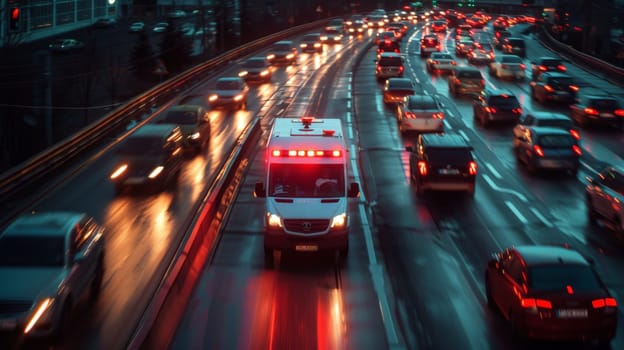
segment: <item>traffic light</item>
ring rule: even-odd
[[[9,28],[11,32],[19,31],[20,23],[20,13],[21,11],[19,7],[11,7],[9,11]]]

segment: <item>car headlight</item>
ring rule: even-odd
[[[329,38],[326,36],[322,36],[321,35],[320,40],[325,41]]]
[[[153,179],[157,177],[161,174],[164,169],[164,166],[158,166],[154,168],[148,176],[148,178]]]
[[[302,48],[306,48],[308,45],[305,43],[301,43],[300,46]]]
[[[196,132],[194,133],[190,135],[189,134],[189,138],[194,140],[199,139],[201,135],[200,136],[200,132]]]
[[[293,59],[294,58],[294,54],[291,53],[291,54],[286,55],[286,58],[289,59]]]
[[[243,95],[240,94],[233,97],[234,101],[238,101],[237,102],[242,100],[243,99]]]
[[[127,164],[123,164],[117,168],[110,176],[110,179],[115,179],[122,175],[126,170],[127,170],[128,166]]]
[[[248,75],[248,71],[242,71],[237,75],[240,77],[244,77]]]
[[[270,54],[265,57],[269,60],[271,60],[275,58],[275,55],[274,54]]]
[[[263,70],[262,72],[261,70],[260,76],[266,76],[270,73],[269,72],[268,70]]]
[[[29,333],[37,324],[41,324],[44,321],[48,321],[50,317],[49,311],[54,303],[54,298],[45,298],[39,302],[27,322],[23,332],[25,334]]]
[[[210,96],[209,97],[209,102],[213,102],[217,101],[219,97],[217,96],[219,95],[214,94]]]
[[[275,214],[267,213],[267,224],[269,228],[282,228],[282,222],[281,218],[277,215]]]
[[[319,48],[317,47],[321,47],[321,44],[320,43],[316,43],[315,42],[314,47]]]
[[[341,214],[336,216],[332,218],[331,225],[330,223],[330,228],[335,229],[340,229],[345,227],[346,223],[346,214],[344,213]]]

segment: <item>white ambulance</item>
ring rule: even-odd
[[[335,250],[345,257],[348,252],[348,235],[349,227],[348,198],[360,196],[358,183],[347,184],[347,146],[340,119],[317,119],[310,117],[304,117],[300,119],[284,118],[276,118],[267,144],[266,155],[267,169],[266,182],[256,182],[254,196],[266,198],[264,241],[264,251],[266,260],[272,263],[274,250],[304,251],[309,252]]]

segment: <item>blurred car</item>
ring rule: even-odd
[[[522,108],[516,96],[511,91],[504,89],[496,89],[486,88],[479,94],[475,95],[473,102],[473,118],[485,127],[494,122],[506,122],[517,123],[522,113]]]
[[[613,165],[605,168],[593,177],[587,177],[588,183],[585,188],[585,199],[589,224],[596,224],[597,220],[603,220],[610,224],[614,231],[620,234],[624,234],[624,202],[624,167]]]
[[[322,42],[320,38],[320,33],[309,33],[304,35],[300,42],[300,47],[302,52],[306,52],[319,53],[323,52]]]
[[[2,283],[0,290],[0,305],[4,305],[0,314],[0,329],[5,333],[16,333],[28,339],[56,339],[71,334],[80,306],[87,307],[94,306],[95,298],[99,295],[104,273],[104,229],[91,217],[85,213],[62,211],[49,211],[21,215],[7,226],[0,235],[0,279]]]
[[[417,195],[421,196],[427,191],[464,191],[470,196],[474,196],[478,166],[472,153],[472,148],[460,134],[441,133],[433,134],[419,134],[416,143],[415,147],[407,146],[406,149],[409,153],[409,166],[410,181],[416,188]]]
[[[213,108],[222,107],[231,107],[235,109],[245,109],[246,107],[247,96],[249,91],[249,87],[243,79],[239,77],[222,77],[217,79],[214,90],[209,96],[208,100]]]
[[[606,346],[615,335],[617,323],[617,303],[593,267],[592,263],[578,252],[568,248],[553,246],[516,246],[494,254],[487,264],[485,272],[485,287],[488,304],[499,312],[510,323],[512,337],[518,340],[524,339],[574,341],[595,341]]]
[[[320,35],[320,39],[322,43],[327,44],[335,44],[342,43],[343,35],[342,30],[337,27],[325,27],[322,31]]]
[[[106,17],[104,18],[100,18],[96,20],[93,24],[94,29],[95,28],[112,28],[116,26],[117,22],[118,21],[114,18],[110,17]]]
[[[426,34],[421,38],[420,43],[420,52],[421,58],[428,57],[431,53],[436,52],[440,52],[441,48],[439,40],[436,34]]]
[[[169,28],[169,23],[165,22],[160,22],[155,25],[154,25],[153,29],[152,29],[154,33],[161,33],[166,32]]]
[[[375,73],[377,80],[393,77],[403,77],[404,71],[404,66],[402,57],[398,54],[393,52],[384,52],[379,54],[377,59],[375,61]]]
[[[431,21],[430,24],[431,31],[435,33],[441,33],[446,31],[448,27],[447,22],[445,21]]]
[[[496,56],[495,60],[489,64],[489,74],[498,78],[509,78],[519,80],[525,79],[525,72],[526,66],[523,62],[521,58],[515,55],[504,54]]]
[[[133,22],[129,27],[129,32],[143,32],[145,29],[145,24],[142,22]]]
[[[403,36],[404,31],[403,30],[403,25],[399,23],[395,22],[396,23],[389,23],[384,26],[384,31],[391,31],[395,33],[396,40],[401,40]]]
[[[393,77],[386,80],[383,90],[383,102],[386,104],[396,104],[402,101],[406,96],[414,94],[414,85],[410,78],[405,78]]]
[[[502,52],[506,54],[512,54],[524,58],[526,57],[526,49],[525,42],[523,38],[515,37],[506,37],[503,41],[501,48]]]
[[[553,127],[562,129],[568,131],[575,139],[580,141],[581,137],[580,132],[569,117],[563,114],[555,112],[537,111],[533,111],[528,113],[521,115],[517,125],[514,127],[513,132],[514,137],[527,137],[529,132],[529,128],[534,126]]]
[[[471,33],[472,28],[470,25],[466,24],[459,24],[455,29],[455,40],[457,41],[461,37],[469,37],[471,36],[470,31]]]
[[[510,32],[506,30],[501,30],[503,31],[496,31],[494,35],[493,40],[494,47],[498,49],[502,49],[502,47],[504,39],[512,36],[511,32]]]
[[[380,54],[384,52],[393,52],[399,54],[400,54],[400,46],[398,42],[389,39],[385,39],[385,40],[379,42],[377,50],[377,53]]]
[[[448,53],[437,52],[433,52],[430,56],[426,61],[426,68],[428,72],[448,72],[455,68],[456,64],[457,64],[453,57]]]
[[[183,140],[182,144],[185,149],[191,149],[199,153],[203,148],[209,144],[211,135],[210,120],[207,110],[203,107],[198,105],[178,105],[169,108],[161,122],[167,124],[179,125],[183,136]]]
[[[456,56],[461,57],[470,55],[475,46],[474,47],[474,42],[470,39],[462,39],[456,42],[455,50]]]
[[[480,70],[475,67],[467,66],[457,66],[451,73],[448,78],[449,93],[456,97],[461,94],[481,93],[485,87],[485,80],[482,75]]]
[[[575,176],[580,165],[580,159],[582,151],[577,139],[571,135],[569,131],[553,127],[546,127],[534,126],[532,127],[527,127],[526,133],[519,135],[514,135],[513,143],[513,147],[516,158],[525,165],[530,173],[534,173],[540,170],[565,170],[569,171]]]
[[[345,22],[345,26],[347,26],[347,27],[351,26],[357,21],[361,21],[365,22],[365,18],[363,15],[359,14],[352,14]]]
[[[491,46],[487,45],[475,45],[475,48],[467,55],[467,59],[470,64],[488,64],[494,61],[495,57],[494,50]]]
[[[117,161],[109,177],[113,183],[117,194],[128,188],[134,188],[158,191],[163,190],[169,185],[174,185],[177,181],[182,166],[183,146],[184,138],[180,126],[172,124],[147,124],[140,128],[126,139],[119,147],[117,151]]]
[[[379,45],[380,43],[388,40],[395,41],[399,42],[399,39],[394,31],[382,31],[377,33],[374,40],[375,44],[375,45]]]
[[[537,58],[535,61],[531,61],[531,79],[536,79],[541,73],[546,72],[555,72],[564,73],[567,71],[567,67],[565,66],[560,58],[550,57],[545,56]]]
[[[624,110],[618,98],[604,93],[600,91],[584,91],[582,94],[578,95],[576,101],[570,105],[571,116],[574,121],[583,127],[593,124],[611,125],[620,130],[624,130]]]
[[[292,41],[288,40],[284,40],[273,43],[269,49],[269,53],[267,54],[267,58],[271,64],[296,64],[297,61],[298,51],[296,47]]]
[[[349,34],[354,35],[363,35],[367,30],[368,29],[368,25],[362,20],[356,20],[352,22],[352,23],[348,28],[347,30]]]
[[[58,39],[54,41],[48,46],[50,51],[60,53],[69,53],[83,50],[85,47],[84,43],[75,39],[66,38],[64,39]]]
[[[498,17],[493,21],[492,26],[494,31],[502,31],[507,30],[507,29],[509,26],[507,22],[504,18]]]
[[[444,112],[437,99],[433,96],[425,94],[414,94],[404,98],[403,102],[398,104],[397,118],[400,132],[414,131],[419,132],[444,132]]]
[[[386,24],[385,17],[385,16],[381,14],[372,14],[367,16],[366,20],[369,27],[370,28],[384,28],[382,27]]]
[[[251,57],[244,61],[241,66],[242,70],[239,72],[238,76],[242,78],[247,82],[271,82],[272,75],[271,66],[270,62],[263,56],[254,56],[256,57]]]
[[[552,72],[544,72],[529,83],[531,98],[540,102],[540,103],[553,102],[573,103],[575,101],[579,88],[574,83],[572,77],[564,73]]]

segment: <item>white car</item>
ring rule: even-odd
[[[209,96],[209,101],[212,107],[232,107],[236,109],[245,109],[247,97],[250,88],[243,78],[239,77],[222,77],[217,80],[214,91]]]
[[[135,22],[131,24],[129,28],[129,32],[141,32],[145,30],[145,24],[142,22]]]
[[[520,57],[516,55],[498,55],[493,62],[490,63],[489,68],[489,74],[498,78],[507,78],[516,79],[520,80],[525,79],[525,72],[526,66]]]
[[[423,132],[444,132],[444,112],[436,98],[433,96],[425,94],[415,94],[410,96],[406,96],[403,103],[399,103],[397,116],[399,127],[400,132],[412,131]]]
[[[454,58],[449,53],[433,52],[430,56],[426,61],[426,67],[428,72],[449,71],[455,68],[456,64],[457,64]]]

